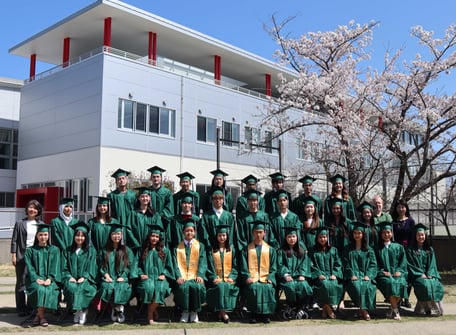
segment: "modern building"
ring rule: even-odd
[[[276,88],[282,75],[293,79],[295,73],[271,61],[117,0],[99,0],[11,48],[10,53],[30,59],[30,76],[21,90],[19,134],[19,153],[17,165],[18,208],[26,200],[38,194],[46,205],[46,196],[55,203],[55,196],[74,196],[77,200],[77,211],[91,214],[93,203],[91,196],[107,193],[115,187],[110,174],[119,167],[131,171],[134,179],[141,180],[149,179],[147,168],[157,165],[167,170],[165,178],[178,189],[177,174],[187,170],[196,176],[195,183],[198,191],[204,191],[211,181],[210,171],[218,167],[228,173],[228,185],[235,196],[241,191],[240,179],[251,173],[263,178],[262,190],[269,188],[268,174],[281,169],[285,172],[293,166],[308,163],[293,136],[284,136],[277,140],[272,138],[273,129],[260,126],[258,115],[265,112],[278,93]],[[35,73],[37,61],[54,66],[43,73]]]

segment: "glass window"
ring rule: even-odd
[[[203,117],[198,116],[197,121],[197,139],[198,141],[215,143],[216,141],[216,119],[209,118]]]
[[[206,118],[198,116],[197,121],[197,140],[200,141],[206,141],[206,135],[207,131],[206,126]]]
[[[228,146],[233,146],[238,147],[239,145],[240,138],[239,137],[239,127],[241,127],[237,124],[223,121],[222,123],[223,135],[223,139],[232,141],[234,142],[231,142],[223,141],[223,145]]]
[[[150,106],[149,117],[149,132],[157,134],[159,133],[159,108],[154,106]]]
[[[123,117],[123,128],[132,129],[133,129],[133,124],[134,116],[133,118],[134,112],[133,107],[133,103],[132,101],[124,100]]]
[[[137,103],[136,106],[136,125],[135,129],[138,131],[142,131],[145,132],[146,130],[146,125],[147,109],[147,105],[145,104]]]

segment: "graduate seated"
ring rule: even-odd
[[[37,229],[33,246],[26,249],[25,256],[25,263],[27,268],[28,274],[26,278],[26,289],[28,298],[28,302],[32,308],[36,311],[36,316],[33,321],[34,326],[40,325],[44,327],[48,327],[48,322],[45,316],[45,309],[56,310],[58,306],[58,302],[60,291],[58,285],[60,281],[61,273],[60,250],[55,246],[49,244],[49,233],[50,225],[42,223],[36,225]]]
[[[246,299],[246,307],[251,313],[250,323],[256,323],[258,318],[265,323],[269,323],[276,309],[276,290],[277,258],[275,249],[264,241],[267,223],[260,221],[254,221],[252,230],[253,239],[242,252],[241,278],[244,285],[243,293]]]
[[[176,280],[173,289],[175,304],[179,307],[182,312],[180,322],[186,323],[191,322],[195,323],[199,321],[198,313],[206,299],[206,289],[204,283],[206,279],[207,265],[206,252],[203,244],[194,238],[197,229],[195,220],[191,218],[182,222],[182,226],[184,234],[184,238],[174,250],[173,259],[174,263],[175,275]]]
[[[409,281],[413,287],[417,299],[417,303],[415,309],[415,313],[419,315],[427,315],[438,316],[443,315],[442,298],[443,300],[444,289],[440,281],[440,275],[437,268],[436,258],[434,250],[429,243],[426,234],[427,227],[419,222],[413,228],[414,238],[406,249],[406,254],[408,262],[408,275]]]
[[[237,256],[233,246],[230,242],[229,235],[229,231],[233,228],[229,225],[218,225],[216,228],[216,240],[213,244],[211,251],[208,255],[208,276],[207,302],[211,311],[218,313],[218,319],[224,323],[228,323],[230,319],[227,312],[233,311],[236,307],[237,300],[239,293],[239,287],[235,285],[238,276],[237,265]]]

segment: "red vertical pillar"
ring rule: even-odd
[[[36,71],[36,54],[32,54],[30,57],[30,67],[29,76],[29,80],[32,81],[35,79]]]
[[[218,84],[220,83],[221,77],[221,56],[217,55],[214,55],[214,75],[215,83]]]
[[[148,55],[148,60],[149,64],[155,65],[156,64],[157,52],[157,46],[156,48],[157,40],[157,34],[152,32],[149,32],[149,36]]]
[[[110,47],[111,45],[111,27],[112,19],[111,17],[107,17],[104,21],[104,46],[106,47]]]
[[[70,49],[70,38],[68,37],[64,39],[63,50],[63,57],[62,61],[63,67],[67,67],[69,65]]]
[[[269,74],[265,74],[265,81],[266,95],[270,97],[272,95],[271,84],[271,75]]]

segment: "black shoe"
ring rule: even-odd
[[[264,317],[263,319],[263,323],[268,324],[272,321],[271,320],[269,317]]]
[[[255,316],[252,316],[250,320],[250,323],[253,324],[257,323],[257,320]]]
[[[21,311],[19,312],[18,313],[19,318],[20,317],[24,317],[30,315],[25,311]]]
[[[411,304],[408,299],[404,299],[401,304],[401,306],[408,308],[411,308]]]

